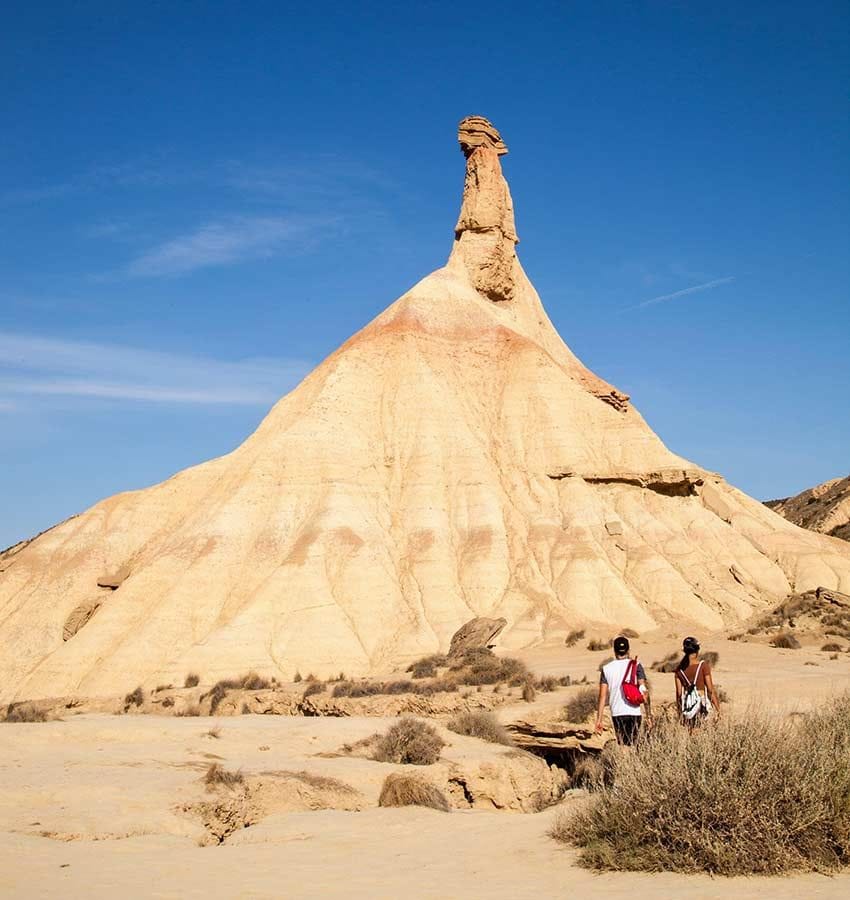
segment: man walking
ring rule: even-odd
[[[645,673],[642,665],[629,657],[630,644],[626,636],[617,636],[613,642],[615,658],[601,668],[597,712],[596,733],[603,731],[603,717],[605,705],[609,703],[615,733],[619,743],[628,746],[636,743],[642,725],[642,706],[646,707],[647,722],[651,725],[651,707]]]

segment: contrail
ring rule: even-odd
[[[718,286],[735,281],[735,276],[731,276],[714,280],[674,292],[649,299],[634,306],[628,307],[624,311],[643,308],[647,306],[669,301],[686,295],[711,289]]]

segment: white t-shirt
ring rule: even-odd
[[[641,716],[643,707],[630,705],[623,696],[621,687],[630,661],[629,657],[622,659],[614,659],[603,666],[600,679],[601,683],[607,683],[609,690],[609,705],[612,716]],[[645,673],[642,666],[639,662],[637,674],[638,680],[645,679]]]

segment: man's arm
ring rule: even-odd
[[[608,699],[608,694],[609,690],[607,682],[603,680],[599,685],[599,689],[597,709],[597,717],[595,729],[597,733],[602,732],[604,728],[603,719],[604,709]]]

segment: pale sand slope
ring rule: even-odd
[[[512,201],[498,161],[504,148],[479,121],[461,133],[469,154],[462,210],[449,263],[422,280],[332,355],[275,406],[254,434],[230,454],[187,470],[150,489],[114,496],[0,557],[0,701],[56,696],[101,696],[131,690],[138,684],[178,683],[192,670],[208,682],[252,669],[287,680],[296,672],[361,674],[446,648],[453,633],[474,615],[507,618],[501,645],[513,649],[561,638],[578,624],[599,623],[642,630],[673,621],[718,630],[781,600],[789,593],[822,586],[850,592],[850,545],[800,529],[733,487],[669,451],[624,395],[583,367],[558,335],[516,256]]]
[[[85,716],[39,725],[0,725],[0,896],[155,897],[420,898],[676,897],[742,900],[746,898],[847,897],[850,877],[797,876],[779,879],[715,879],[669,875],[593,875],[575,866],[576,854],[546,836],[558,812],[577,800],[573,798],[540,814],[456,810],[447,815],[420,809],[384,810],[373,807],[384,775],[403,768],[354,758],[317,756],[387,727],[389,720],[243,717],[221,719]],[[333,810],[276,812],[231,835],[223,846],[196,846],[204,831],[199,820],[174,808],[206,798],[200,779],[212,758],[231,769],[241,768],[250,779],[262,772],[301,771],[341,779],[358,790],[360,812]],[[735,700],[727,711],[744,710],[752,699],[776,709],[804,708],[816,699],[850,687],[850,654],[833,661],[815,650],[779,651],[764,646],[714,642],[708,637],[703,644],[721,653],[717,676]],[[603,653],[545,648],[526,655],[537,671],[592,676]],[[447,761],[415,770],[439,781],[438,770],[453,763],[470,771],[506,751],[442,731],[451,744],[443,754]],[[501,719],[553,714],[578,687],[542,695],[534,708],[522,703],[499,711]],[[648,662],[671,646],[668,638],[632,642]],[[672,676],[652,674],[656,700],[672,690]],[[222,728],[218,740],[204,735],[216,723]],[[283,797],[283,808],[298,809],[292,797]]]

